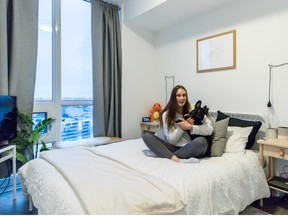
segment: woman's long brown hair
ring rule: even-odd
[[[187,91],[185,87],[181,85],[177,85],[172,89],[169,101],[165,107],[162,111],[160,117],[160,125],[163,126],[162,117],[163,114],[166,110],[167,112],[167,117],[168,129],[169,129],[173,126],[178,108],[178,104],[176,98],[176,96],[178,89],[183,89],[186,93],[186,102],[183,108],[183,114],[185,114],[189,112],[190,110],[190,103],[188,99],[188,96]]]

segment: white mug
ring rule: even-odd
[[[278,130],[278,139],[288,139],[288,127],[279,127]]]

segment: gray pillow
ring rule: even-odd
[[[231,118],[225,118],[225,119],[218,121],[215,122],[214,126],[214,130],[212,143],[211,152],[211,156],[218,157],[222,156],[222,155],[224,152],[226,144],[226,136],[229,120]]]

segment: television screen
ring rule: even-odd
[[[0,96],[0,144],[4,145],[9,143],[8,142],[17,136],[17,109],[16,96]]]

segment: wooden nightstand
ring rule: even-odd
[[[267,156],[269,161],[268,162],[269,169],[268,180],[269,187],[282,192],[288,193],[288,187],[284,186],[287,184],[288,186],[288,179],[286,184],[286,180],[276,176],[274,176],[274,158],[282,159],[284,160],[288,160],[288,140],[274,138],[276,139],[272,139],[268,138],[270,139],[261,139],[257,140],[258,145],[259,143],[260,162],[263,167],[264,165],[264,157]]]
[[[111,140],[110,140],[104,144],[109,144],[119,142],[124,141],[124,139],[117,137],[111,137]]]
[[[158,121],[155,121],[151,122],[141,122],[141,132],[142,136],[145,132],[148,132],[155,133],[157,130],[160,124]]]

